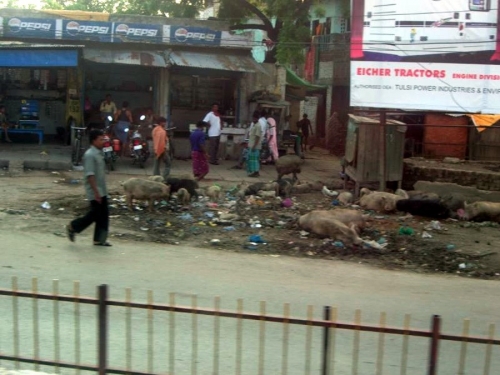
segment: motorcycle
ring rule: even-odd
[[[142,168],[144,168],[144,165],[150,156],[150,152],[148,144],[146,140],[144,140],[140,133],[140,125],[136,125],[130,137],[130,141],[129,144],[131,157],[133,157],[133,164],[138,164]],[[141,121],[144,120],[145,116],[141,116]]]
[[[120,147],[119,140],[115,139],[111,139],[110,135],[111,133],[110,128],[110,124],[105,128],[104,135],[104,144],[103,148],[104,158],[106,165],[109,171],[114,171],[116,162],[118,157],[117,152],[120,152]]]

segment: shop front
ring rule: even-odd
[[[150,107],[154,113],[161,114],[164,110],[164,103],[159,99],[164,96],[161,91],[165,91],[166,82],[164,78],[167,62],[163,52],[130,50],[110,50],[86,48],[83,52],[84,61],[85,91],[85,99],[91,103],[91,111],[88,122],[94,126],[102,123],[100,115],[100,105],[107,95],[111,95],[113,101],[119,110],[123,102],[127,101],[136,121]]]
[[[77,79],[80,56],[80,46],[54,46],[19,43],[4,43],[0,45],[0,84],[1,104],[5,106],[9,127],[9,136],[14,143],[18,141],[27,142],[31,141],[41,143],[48,138],[59,137],[62,142],[67,138],[68,133],[66,124],[69,98],[78,98],[78,91],[71,90],[71,82]]]

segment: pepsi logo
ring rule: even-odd
[[[10,32],[15,33],[19,32],[23,30],[36,31],[49,31],[52,27],[51,23],[31,21],[23,21],[18,18],[11,18],[7,24],[8,28],[9,28]]]
[[[19,32],[21,28],[21,20],[17,18],[13,18],[9,20],[8,25],[10,31],[15,32]]]
[[[187,29],[183,28],[178,28],[175,32],[174,36],[177,41],[180,42],[185,42],[187,39],[189,34]]]
[[[116,34],[120,36],[127,36],[129,31],[129,29],[128,25],[124,24],[120,24],[116,27],[115,32]]]
[[[74,21],[70,21],[66,26],[66,30],[68,34],[74,36],[78,35],[80,26],[78,22]]]

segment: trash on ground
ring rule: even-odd
[[[405,226],[400,227],[398,234],[399,233],[401,235],[410,235],[410,236],[414,234],[414,230],[411,227]]]
[[[50,209],[51,207],[50,203],[46,201],[42,203],[41,206],[44,209]]]
[[[422,233],[422,238],[427,239],[429,239],[433,237],[431,234],[425,231],[423,232]]]

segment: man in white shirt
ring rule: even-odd
[[[209,160],[210,164],[218,165],[218,152],[220,141],[220,137],[223,126],[222,127],[222,122],[220,117],[218,104],[214,103],[212,106],[212,111],[207,114],[203,120],[204,121],[209,124],[208,134],[209,138]]]
[[[262,135],[264,138],[265,139],[267,132],[268,128],[267,119],[267,112],[264,110],[263,109],[260,113],[260,117],[258,121],[258,122],[261,126],[262,130]],[[261,140],[263,140],[262,138]]]

